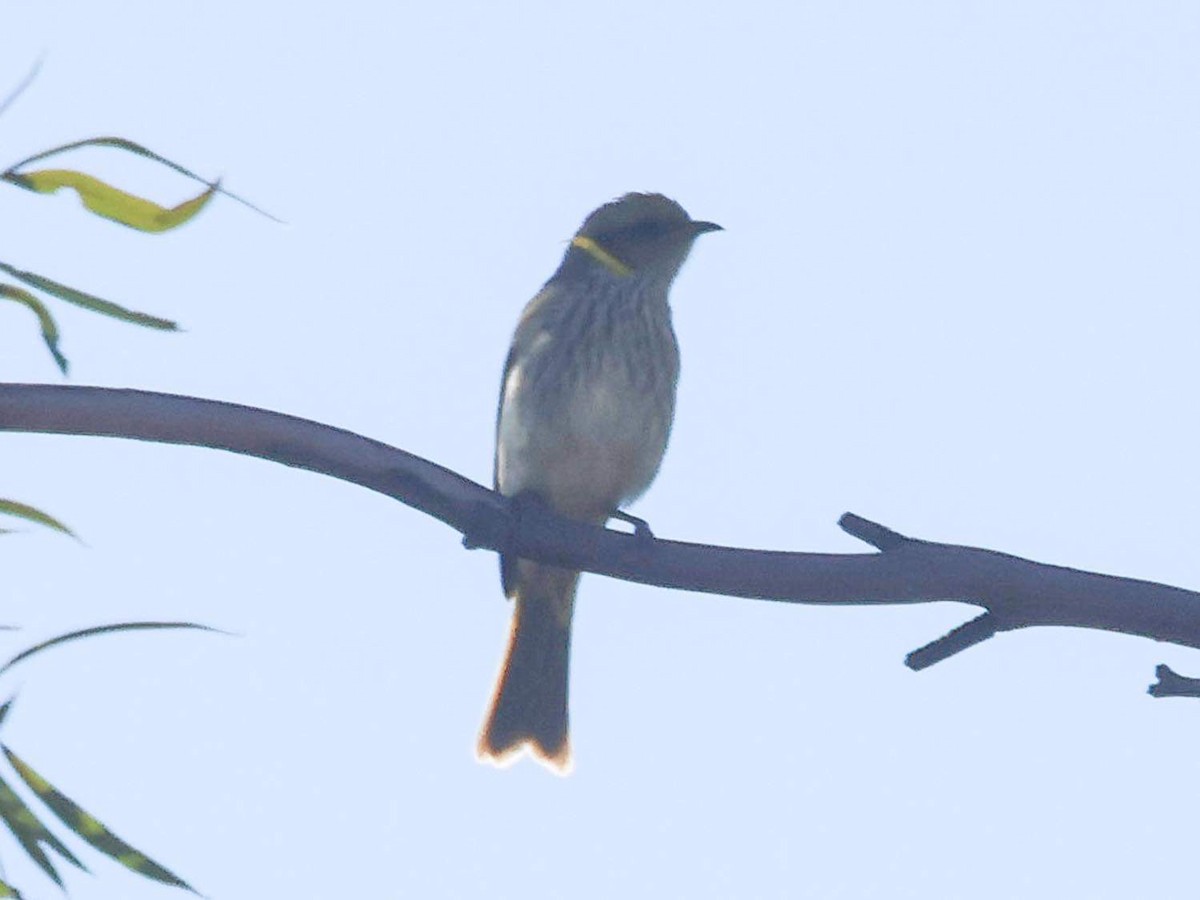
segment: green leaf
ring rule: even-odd
[[[39,193],[54,193],[64,187],[76,191],[86,208],[96,214],[143,232],[161,233],[184,224],[196,215],[208,202],[219,187],[215,184],[211,185],[201,194],[172,208],[166,208],[153,202],[118,189],[92,176],[72,170],[48,169],[25,173],[4,172],[0,178],[21,187]]]
[[[28,786],[63,823],[93,847],[131,870],[150,879],[196,892],[189,884],[118,837],[100,822],[56,789],[6,746],[0,745],[12,766]]]
[[[65,859],[84,871],[89,871],[46,827],[4,780],[0,778],[0,817],[27,853],[52,880],[62,887],[63,880],[40,845],[45,844],[56,851]]]
[[[17,501],[0,499],[0,513],[9,515],[42,525],[72,537],[77,537],[69,528],[56,519],[36,508]]]
[[[93,146],[109,147],[125,151],[161,164],[186,177],[204,184],[214,189],[223,195],[276,222],[281,220],[248,202],[244,199],[222,188],[199,175],[168,159],[159,155],[136,143],[118,137],[99,137],[68,143],[36,154],[9,167],[4,174],[11,174],[24,167],[55,155],[84,147]]]
[[[127,309],[109,301],[64,285],[39,275],[18,269],[6,263],[0,262],[0,270],[37,289],[67,302],[116,319],[145,327],[171,331],[178,330],[178,323]]]
[[[16,900],[22,900],[22,895],[13,887],[2,880],[0,880],[0,898],[16,898]]]
[[[141,621],[120,623],[91,627],[59,635],[28,648],[12,658],[0,668],[0,676],[17,664],[45,650],[58,645],[87,637],[126,631],[150,630],[187,629],[228,635],[229,633],[213,627],[191,622],[175,622]]]
[[[44,304],[27,290],[11,285],[0,283],[0,296],[25,305],[32,310],[39,320],[43,339],[64,376],[68,369],[69,363],[60,351],[58,346],[59,334],[56,323]]]

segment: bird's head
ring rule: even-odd
[[[617,277],[647,277],[671,281],[686,258],[695,239],[701,234],[722,229],[716,223],[693,220],[678,203],[660,194],[646,193],[629,193],[598,208],[589,215],[573,239],[564,261],[564,267],[600,266]]]

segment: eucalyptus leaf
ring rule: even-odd
[[[60,335],[56,323],[43,302],[25,289],[12,285],[0,283],[0,297],[9,299],[27,306],[38,318],[43,339],[64,376],[68,371],[69,363],[59,349],[58,343]]]
[[[123,191],[87,174],[72,170],[58,169],[47,169],[24,173],[4,173],[0,178],[31,191],[48,194],[67,188],[75,191],[87,209],[96,214],[137,230],[150,233],[160,233],[176,228],[193,218],[210,200],[218,186],[210,185],[204,192],[174,207],[168,208],[141,197]]]
[[[0,262],[0,270],[37,289],[65,301],[81,307],[116,319],[145,327],[171,331],[178,330],[178,326],[175,322],[130,310],[111,302],[36,274],[18,269],[6,263]]]
[[[4,780],[0,778],[0,817],[26,852],[50,878],[62,888],[63,880],[40,845],[47,845],[81,870],[88,871],[86,867],[54,836]]]
[[[228,635],[230,633],[210,626],[188,622],[137,621],[90,627],[62,634],[34,645],[17,654],[0,668],[0,676],[16,665],[43,651],[62,644],[89,637],[128,631],[153,630],[174,630],[178,629],[197,630]]]
[[[13,500],[0,499],[0,514],[6,514],[42,525],[72,537],[77,537],[70,529],[61,522],[51,516],[32,506]]]
[[[192,887],[173,873],[119,838],[100,822],[60,792],[6,746],[0,745],[9,761],[26,784],[64,824],[93,847],[131,870],[147,878],[197,893]]]
[[[61,145],[31,156],[9,167],[4,174],[11,174],[24,167],[62,153],[85,147],[94,146],[115,148],[150,160],[167,167],[184,176],[213,188],[223,195],[272,220],[281,224],[281,220],[237,195],[225,190],[207,179],[164,157],[159,155],[136,143],[122,138],[108,136],[81,140]]]

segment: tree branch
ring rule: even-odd
[[[1042,564],[989,550],[917,540],[852,514],[841,517],[841,528],[881,551],[867,554],[823,554],[714,547],[625,534],[560,518],[534,504],[516,504],[471,480],[407,452],[341,429],[282,414],[229,403],[149,392],[76,386],[0,384],[0,431],[108,436],[222,449],[324,474],[374,490],[437,518],[464,535],[464,544],[657,586],[765,600],[848,605],[960,601],[981,607],[987,612],[908,656],[907,664],[914,669],[928,667],[1001,631],[1037,626],[1075,626],[1118,632],[1200,648],[1200,594],[1164,585]]]
[[[1181,697],[1200,698],[1200,679],[1191,678],[1180,675],[1164,664],[1160,664],[1156,669],[1156,675],[1159,680],[1148,687],[1148,693],[1155,697]]]

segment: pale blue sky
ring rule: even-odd
[[[861,551],[834,523],[848,509],[910,534],[1190,587],[1199,585],[1195,407],[1200,187],[1200,6],[1192,2],[409,4],[5,3],[0,86],[15,84],[44,52],[40,79],[0,122],[1,164],[76,137],[121,134],[213,177],[288,221],[283,228],[225,201],[173,235],[146,237],[83,214],[75,200],[0,189],[1,259],[184,323],[186,335],[148,333],[64,308],[59,316],[76,383],[157,389],[258,405],[350,428],[487,481],[499,371],[518,310],[553,270],[569,236],[590,209],[627,190],[660,190],[728,231],[699,242],[673,293],[683,364],[676,428],[660,479],[635,509],[663,537],[775,549]],[[564,781],[527,762],[499,773],[471,756],[508,625],[492,554],[462,551],[457,533],[387,499],[317,476],[209,451],[98,440],[3,435],[0,494],[38,503],[76,527],[87,547],[34,530],[5,540],[5,621],[27,626],[5,640],[12,650],[63,629],[128,618],[195,618],[244,636],[124,635],[68,647],[14,672],[6,690],[21,690],[3,739],[117,831],[218,900],[270,897],[1106,898],[1195,896],[1200,704],[1146,697],[1158,661],[1200,675],[1196,653],[1113,634],[1043,630],[1004,635],[919,675],[902,667],[903,655],[973,614],[971,607],[824,609],[688,595],[585,576],[575,634],[571,695],[575,774]],[[58,381],[26,310],[0,309],[5,379]],[[194,189],[177,178],[97,150],[73,163],[170,203]],[[66,873],[77,899],[170,897],[89,853],[97,877]],[[54,892],[4,843],[5,870],[34,896]]]

